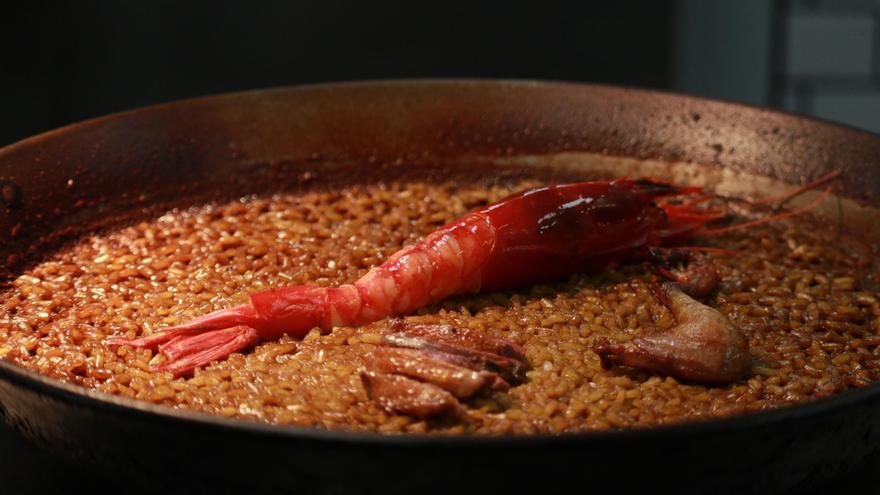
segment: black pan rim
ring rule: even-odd
[[[621,442],[651,438],[671,438],[736,430],[745,431],[782,422],[802,420],[868,402],[880,401],[880,382],[859,389],[851,389],[835,395],[773,410],[743,413],[721,418],[647,427],[549,435],[479,436],[398,435],[277,425],[177,409],[91,390],[28,370],[5,360],[0,360],[0,379],[58,400],[112,413],[137,415],[264,436],[275,436],[281,438],[303,438],[353,444],[373,444],[402,447],[423,445],[457,447],[513,445],[566,444],[584,444],[610,441]],[[170,110],[178,107],[273,93],[320,91],[351,87],[392,88],[396,86],[482,86],[499,88],[510,87],[566,87],[612,91],[624,91],[635,95],[701,103],[762,114],[782,116],[793,121],[807,121],[831,128],[844,129],[850,134],[876,139],[877,134],[811,117],[740,103],[656,90],[611,85],[545,80],[494,79],[450,79],[404,79],[339,82],[267,88],[211,95],[162,103],[97,117],[50,130],[0,148],[0,156],[24,147],[37,146],[45,140],[110,121],[121,120],[145,113]]]
[[[213,94],[158,103],[103,115],[57,127],[0,147],[0,155],[17,150],[20,147],[35,145],[43,140],[84,128],[145,113],[168,110],[181,106],[201,104],[223,100],[276,93],[319,91],[348,88],[392,88],[396,86],[447,86],[451,87],[464,85],[494,87],[565,87],[612,91],[623,91],[645,96],[651,95],[669,99],[724,106],[756,113],[770,114],[840,129],[866,137],[877,138],[880,134],[856,127],[811,116],[734,101],[706,97],[685,93],[678,93],[659,89],[607,84],[546,79],[438,78],[414,78],[412,79],[379,79],[355,81],[346,81],[269,87]]]
[[[448,447],[495,447],[507,445],[535,446],[549,444],[585,444],[611,442],[622,442],[693,437],[723,432],[746,431],[789,421],[802,421],[863,404],[880,401],[880,383],[848,390],[831,396],[770,410],[742,413],[709,420],[689,420],[678,423],[632,428],[588,431],[573,433],[521,435],[461,435],[453,436],[422,434],[389,434],[325,429],[263,423],[253,420],[229,418],[193,411],[178,409],[114,395],[86,388],[25,369],[8,361],[0,360],[0,379],[56,400],[79,405],[101,412],[138,415],[197,426],[205,426],[223,430],[233,430],[252,435],[334,442],[345,444],[365,444],[395,447],[416,447],[426,445]]]

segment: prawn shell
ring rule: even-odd
[[[328,292],[327,288],[316,286],[293,286],[257,292],[251,295],[251,305],[255,311],[257,321],[255,325],[248,326],[258,327],[261,340],[273,340],[279,338],[284,334],[301,336],[313,328],[322,325],[328,305]]]

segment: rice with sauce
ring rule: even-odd
[[[736,255],[710,254],[722,278],[720,289],[708,300],[747,335],[754,360],[748,377],[724,386],[697,385],[624,368],[603,371],[591,345],[597,335],[621,341],[671,328],[676,322],[650,292],[651,270],[643,263],[509,292],[483,293],[452,298],[408,317],[415,322],[452,324],[509,339],[523,346],[531,366],[527,381],[505,393],[492,394],[469,401],[467,420],[421,420],[411,416],[390,414],[368,399],[358,374],[378,342],[385,322],[323,333],[314,330],[301,340],[286,337],[231,356],[183,378],[149,371],[153,351],[105,345],[106,336],[146,334],[223,307],[245,303],[250,292],[280,286],[310,283],[329,286],[353,281],[397,250],[472,209],[538,183],[526,181],[488,187],[450,182],[407,182],[350,186],[334,192],[287,193],[171,211],[154,220],[83,239],[20,275],[1,298],[0,356],[28,369],[101,391],[169,406],[272,423],[347,430],[426,433],[525,434],[649,426],[782,407],[869,384],[880,378],[880,275],[873,247],[840,239],[834,227],[818,228],[810,219],[794,218],[705,240],[710,245],[736,250]]]

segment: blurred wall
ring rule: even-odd
[[[792,112],[810,115],[880,133],[880,0],[678,0],[675,4],[676,12],[673,18],[674,39],[672,88],[677,91],[780,108]]]
[[[675,33],[673,37],[675,62],[672,85],[676,91],[760,105],[769,103],[771,72],[773,2],[766,0],[677,0],[676,13],[673,22]]]
[[[775,105],[796,112],[814,115],[880,133],[880,0],[792,0],[779,3],[775,29],[779,62],[774,73],[772,101]]]

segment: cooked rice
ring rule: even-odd
[[[383,321],[357,328],[337,328],[323,335],[315,329],[301,341],[291,338],[266,343],[195,372],[193,377],[173,379],[170,374],[149,372],[153,351],[104,345],[108,335],[138,336],[221,308],[245,303],[250,292],[278,286],[309,283],[327,285],[351,282],[398,249],[472,209],[537,183],[527,182],[488,187],[451,181],[444,183],[413,182],[355,186],[332,192],[313,192],[253,198],[168,213],[155,220],[84,239],[20,275],[1,299],[0,356],[31,370],[106,392],[169,406],[267,422],[336,429],[400,432],[523,434],[648,426],[781,407],[836,393],[880,379],[880,275],[872,249],[855,242],[842,242],[834,228],[818,228],[799,217],[700,242],[737,251],[735,255],[711,253],[722,277],[721,289],[709,301],[745,332],[755,359],[749,377],[725,386],[705,386],[626,369],[603,370],[589,346],[598,334],[621,340],[670,328],[674,323],[669,311],[655,300],[648,287],[652,276],[647,265],[634,265],[509,292],[485,293],[453,298],[410,317],[418,321],[451,323],[508,338],[524,346],[532,366],[527,382],[507,392],[471,401],[469,421],[426,421],[387,413],[366,398],[357,372],[379,339]]]

